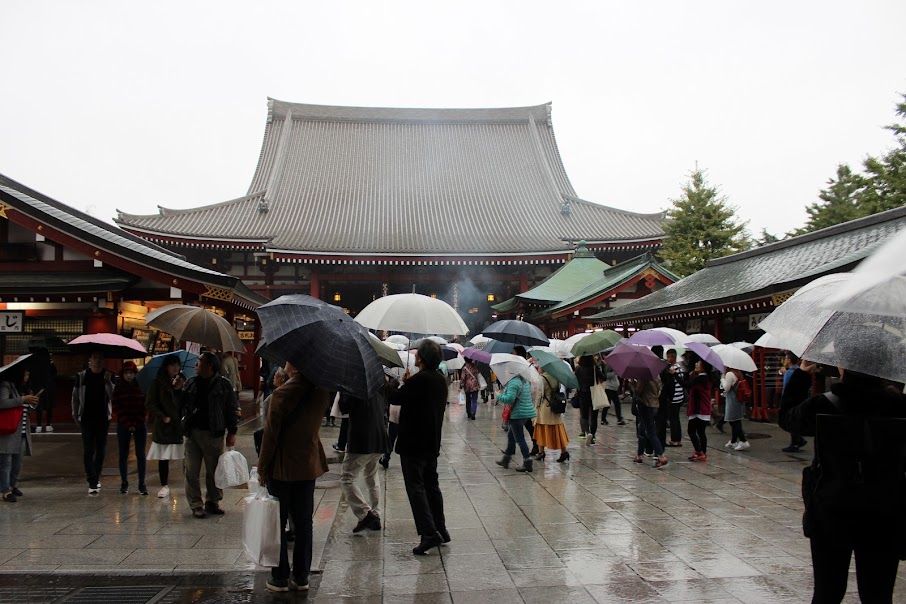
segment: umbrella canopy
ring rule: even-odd
[[[449,371],[453,371],[462,369],[466,361],[460,356],[443,362]]]
[[[468,341],[474,345],[478,345],[488,341],[492,339],[487,337],[482,334],[478,334]]]
[[[687,342],[685,345],[686,350],[693,352],[700,358],[711,365],[715,369],[724,372],[726,368],[722,359],[713,349],[705,344],[698,342]]]
[[[388,295],[374,300],[356,316],[355,321],[371,329],[428,334],[443,334],[466,335],[468,329],[457,311],[441,300],[413,293]]]
[[[366,330],[339,308],[309,296],[300,294],[282,296],[258,308],[257,312],[261,322],[262,338],[266,342],[264,354],[285,358],[311,381],[327,390],[344,392],[358,398],[367,399],[385,382],[381,361]]]
[[[756,365],[751,356],[742,350],[731,345],[718,344],[710,349],[719,356],[726,368],[732,368],[747,372],[753,372],[757,369]]]
[[[400,359],[396,349],[375,338],[370,338],[369,341],[377,353],[383,365],[387,367],[403,367],[403,364]]]
[[[757,339],[753,346],[758,347],[776,349],[784,349],[784,345],[780,342],[778,338],[768,333],[766,333]]]
[[[569,388],[573,389],[578,388],[578,381],[568,364],[558,357],[548,352],[540,350],[532,350],[530,354],[544,371],[552,375],[562,384]]]
[[[906,231],[901,231],[859,264],[853,272],[850,281],[829,295],[825,303],[828,308],[851,312],[859,312],[877,315],[900,317],[906,316],[906,264],[903,259],[906,255]]]
[[[81,335],[69,342],[68,347],[72,352],[87,354],[98,351],[108,358],[126,359],[141,358],[149,355],[143,345],[134,339],[126,338],[117,334],[107,333]]]
[[[565,358],[571,358],[574,356],[571,351],[573,346],[579,341],[587,336],[591,335],[591,332],[587,333],[582,333],[576,334],[562,341],[557,348],[559,355]]]
[[[400,363],[398,367],[390,368],[388,371],[393,375],[397,377],[402,377],[406,371],[409,371],[410,375],[413,375],[419,371],[418,367],[415,364],[415,356],[407,351],[398,351],[395,353],[399,356]]]
[[[195,376],[195,366],[198,356],[185,350],[179,350],[174,352],[157,355],[151,358],[137,374],[136,379],[143,392],[147,393],[153,380],[156,378],[165,358],[169,356],[176,356],[180,358],[181,371],[187,378]]]
[[[517,376],[521,376],[528,381],[531,379],[530,373],[533,369],[527,360],[516,355],[503,353],[492,354],[490,365],[491,368],[497,376],[501,384],[505,385],[512,379]]]
[[[722,344],[716,337],[710,334],[697,333],[688,335],[687,340],[689,342],[695,342],[702,343],[708,346],[713,346],[717,345]]]
[[[815,362],[839,367],[900,382],[906,381],[906,318],[856,312],[836,311],[826,308],[825,301],[852,278],[849,273],[827,275],[815,280],[803,287],[771,313],[759,326],[799,356]]]
[[[652,380],[658,377],[666,367],[666,363],[645,346],[628,343],[624,343],[615,347],[613,351],[606,357],[606,361],[618,376],[625,379],[639,379]]]
[[[385,343],[397,345],[404,347],[398,350],[404,350],[409,348],[409,338],[403,335],[396,334],[390,336],[385,339]]]
[[[596,354],[615,346],[623,340],[622,335],[610,329],[594,332],[576,342],[570,351],[573,356],[583,356]]]
[[[29,339],[26,344],[26,348],[30,351],[39,350],[47,350],[51,347],[58,348],[66,346],[66,342],[57,336],[51,335],[36,335]]]
[[[534,325],[524,321],[512,320],[502,320],[491,324],[483,330],[482,335],[492,338],[498,341],[507,342],[517,345],[529,346],[538,345],[549,345],[549,340],[540,329]]]
[[[20,356],[8,364],[0,368],[0,381],[9,381],[16,372],[26,370],[29,368],[29,360],[32,355],[30,354],[25,354]]]
[[[438,336],[430,336],[414,340],[410,340],[408,349],[413,350],[417,350],[424,342],[429,341],[436,343],[441,346],[448,345],[448,341],[443,338]]]
[[[193,342],[206,347],[226,352],[232,351],[244,352],[245,347],[235,329],[226,320],[215,313],[200,307],[176,304],[164,306],[146,315],[145,320],[147,325],[169,334],[182,341]]]
[[[733,342],[727,345],[741,350],[742,350],[748,354],[752,353],[754,349],[754,344],[743,341],[736,341],[738,342]]]
[[[684,333],[678,330],[670,328],[653,328],[636,332],[628,340],[629,343],[648,346],[663,345],[661,346],[678,345],[682,346],[688,341],[688,336]]]
[[[492,353],[476,348],[467,348],[462,352],[462,356],[481,363],[490,364]]]

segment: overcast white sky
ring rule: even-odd
[[[893,121],[897,92],[906,92],[906,3],[901,0],[564,2],[517,1],[207,2],[58,2],[0,0],[0,173],[108,221],[117,209],[154,214],[158,205],[179,208],[225,201],[245,194],[256,165],[265,124],[267,96],[294,102],[367,106],[434,107],[523,106],[553,101],[553,121],[565,167],[580,197],[636,212],[665,210],[697,161],[736,206],[752,232],[782,233],[805,223],[805,209],[841,162],[857,163],[892,146],[894,138],[881,127]]]

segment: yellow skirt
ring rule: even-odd
[[[546,425],[536,424],[534,428],[534,438],[538,445],[546,448],[558,450],[565,450],[569,441],[565,427],[562,423],[551,425]]]

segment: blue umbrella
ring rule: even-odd
[[[499,341],[493,339],[480,344],[476,344],[474,348],[493,354],[502,353],[512,353],[515,344]]]
[[[148,393],[151,384],[156,377],[163,363],[163,359],[172,355],[180,357],[182,373],[189,377],[195,376],[195,362],[198,358],[198,356],[185,350],[179,350],[174,352],[157,355],[151,358],[137,375],[136,378],[143,392]]]

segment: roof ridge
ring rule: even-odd
[[[587,200],[576,196],[565,194],[561,194],[563,198],[567,199],[571,202],[579,202],[594,207],[612,211],[621,214],[649,219],[663,220],[666,214],[665,211],[650,213],[633,212],[612,206]]]
[[[259,196],[265,195],[266,191],[262,190],[238,198],[197,207],[181,209],[168,208],[158,205],[159,210],[158,214],[133,214],[116,209],[118,216],[113,220],[118,223],[122,222],[128,224],[123,217],[129,217],[134,219],[147,218],[152,218],[158,216],[190,214],[228,206],[251,200]]]
[[[268,121],[286,117],[287,112],[292,112],[293,119],[301,120],[413,122],[429,121],[434,123],[447,121],[456,122],[473,122],[477,123],[526,121],[531,117],[548,121],[550,102],[538,105],[516,107],[478,108],[434,108],[428,107],[414,108],[325,105],[289,102],[268,97]]]
[[[705,266],[716,266],[748,258],[813,241],[885,222],[898,217],[906,216],[906,205],[888,210],[821,229],[748,250],[708,261]]]

